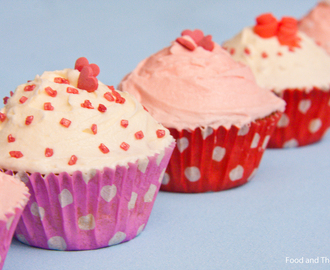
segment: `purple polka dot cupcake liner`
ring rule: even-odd
[[[282,115],[270,140],[268,147],[273,148],[286,148],[302,146],[311,144],[321,140],[324,135],[330,127],[330,91],[325,91],[315,88],[309,92],[296,89],[291,89],[285,90],[281,96],[287,103],[285,111]]]
[[[18,224],[15,234],[18,240],[26,244],[44,249],[61,250],[88,250],[106,247],[128,241],[139,235],[146,226],[167,165],[176,143],[173,143],[159,154],[130,163],[126,166],[118,166],[114,169],[105,167],[102,171],[95,170],[87,174],[77,171],[70,175],[64,172],[57,175],[53,174],[43,175],[39,173],[18,173],[19,176],[29,189],[31,197]]]
[[[263,154],[267,146],[269,140],[281,115],[279,111],[269,116],[251,123],[240,128],[232,126],[229,130],[221,126],[216,131],[212,128],[198,128],[193,131],[184,130],[180,131],[170,128],[171,135],[177,140],[177,145],[174,150],[162,182],[161,190],[173,192],[192,193],[198,193],[212,191],[219,191],[236,187],[244,184],[250,180],[256,173]]]

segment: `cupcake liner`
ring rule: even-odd
[[[164,173],[175,144],[173,143],[159,154],[130,163],[126,166],[118,166],[114,169],[106,168],[102,171],[96,170],[88,175],[78,171],[70,175],[64,171],[58,175],[50,174],[46,176],[39,173],[28,174],[23,172],[19,174],[21,180],[25,182],[31,193],[30,200],[17,227],[15,234],[19,241],[29,245],[45,249],[66,250],[85,250],[101,248],[128,241],[140,234],[146,225],[152,209]]]
[[[221,126],[216,130],[209,127],[204,129],[198,128],[193,131],[170,129],[171,134],[177,141],[177,146],[174,150],[162,182],[161,190],[166,191],[192,193],[223,190],[242,185],[252,178],[256,172],[270,137],[281,114],[277,112],[268,117],[256,121],[239,129],[233,126],[228,130]]]
[[[7,255],[8,250],[9,250],[13,235],[24,208],[25,205],[18,204],[17,207],[13,207],[9,212],[5,214],[5,218],[4,220],[0,220],[0,270],[2,269]],[[27,194],[22,194],[23,200],[27,202],[29,197],[29,194],[25,193]]]
[[[296,89],[286,89],[281,96],[287,103],[286,108],[269,142],[268,147],[273,148],[284,148],[302,146],[314,143],[320,140],[330,126],[330,91],[323,91],[317,88],[314,88],[309,92]]]

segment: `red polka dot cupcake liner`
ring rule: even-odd
[[[39,173],[19,173],[20,178],[30,190],[31,197],[18,224],[15,234],[18,240],[26,244],[44,249],[61,250],[87,250],[105,247],[128,241],[139,235],[146,226],[167,165],[176,143],[172,144],[160,153],[148,158],[139,160],[126,166],[118,166],[114,169],[106,168],[102,171],[95,170],[94,173],[88,175],[78,171],[70,175],[64,172],[57,175],[53,174],[43,175]]]
[[[280,118],[281,113],[277,112],[268,117],[256,121],[239,129],[233,125],[229,130],[221,126],[216,130],[209,127],[204,129],[198,128],[191,132],[187,130],[179,131],[175,129],[170,129],[171,134],[177,141],[177,145],[174,150],[162,182],[161,190],[173,192],[194,193],[213,191],[220,191],[236,187],[244,184],[252,178],[256,173],[263,154],[266,148],[271,135],[275,128],[277,122]]]
[[[285,148],[302,146],[314,143],[322,139],[323,136],[330,127],[330,91],[325,91],[315,88],[309,92],[307,92],[295,89],[291,89],[285,90],[281,96],[287,103],[285,111],[277,125],[275,130],[269,142],[268,147],[273,148]]]
[[[6,215],[5,214],[6,218],[5,220],[0,220],[0,270],[2,269],[12,240],[13,235],[17,225],[22,213],[23,209],[22,207],[18,208],[15,208],[15,213],[10,213]],[[28,200],[28,195],[26,195],[26,200]]]

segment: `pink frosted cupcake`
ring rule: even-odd
[[[321,46],[330,54],[330,0],[323,0],[318,3],[311,11],[300,20],[298,24],[299,30],[305,33],[316,41],[317,44]]]
[[[237,35],[224,43],[224,47],[232,54],[233,59],[248,65],[252,70],[259,85],[274,92],[286,101],[286,109],[279,122],[269,143],[270,147],[279,148],[293,147],[307,145],[319,141],[330,126],[330,56],[308,36],[298,30],[296,19],[289,17],[283,17],[279,22],[271,13],[258,16],[256,25],[252,27],[246,27]]]
[[[89,63],[85,58],[79,58],[74,69],[67,69],[51,72],[46,72],[29,82],[18,87],[12,97],[5,99],[6,105],[1,111],[1,121],[0,140],[1,146],[0,167],[18,177],[29,187],[31,197],[16,230],[16,237],[24,243],[41,248],[63,250],[80,250],[101,248],[130,240],[139,234],[146,225],[159,188],[161,180],[174,146],[174,140],[168,130],[154,120],[146,110],[129,94],[116,91],[113,87],[102,84],[96,77],[99,72],[98,66]]]
[[[140,101],[157,120],[170,130],[177,143],[162,183],[161,189],[165,191],[182,192],[196,192],[217,191],[227,189],[241,185],[251,179],[257,170],[263,153],[281,112],[284,108],[284,102],[272,93],[257,86],[252,73],[249,68],[232,60],[229,54],[213,41],[211,36],[204,36],[202,31],[198,30],[193,31],[185,30],[180,37],[169,46],[140,62],[136,68],[122,80],[119,88],[132,94]]]
[[[9,249],[10,245],[15,229],[20,218],[23,210],[29,198],[28,190],[24,183],[10,175],[0,172],[0,270],[2,269],[4,264],[7,253]]]

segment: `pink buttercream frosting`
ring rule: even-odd
[[[330,1],[322,1],[317,4],[311,11],[300,20],[299,25],[299,29],[304,32],[311,37],[320,45],[330,54]]]
[[[28,190],[24,183],[17,179],[12,176],[6,174],[0,171],[0,220],[6,220],[6,215],[11,215],[15,214],[15,208],[23,209],[28,200],[29,196]]]
[[[198,127],[208,127],[217,128],[221,126],[228,128],[233,125],[240,127],[258,119],[266,117],[276,111],[283,111],[285,104],[271,92],[257,86],[256,82],[250,69],[246,66],[234,61],[226,51],[221,48],[218,44],[214,43],[214,48],[211,52],[199,46],[192,51],[188,50],[175,41],[172,45],[141,61],[135,69],[123,79],[119,86],[121,90],[131,93],[147,108],[154,118],[167,127],[174,128],[180,130],[184,129],[193,130]],[[183,36],[191,42],[195,42],[188,36]]]

